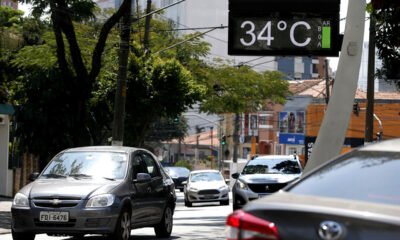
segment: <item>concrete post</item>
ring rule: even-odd
[[[348,2],[348,7],[344,37],[340,55],[336,77],[328,107],[326,112],[315,144],[310,158],[303,172],[307,172],[324,163],[335,156],[339,154],[343,146],[346,133],[351,113],[356,90],[360,66],[364,31],[366,6],[366,0],[352,0]]]

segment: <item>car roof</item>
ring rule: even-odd
[[[214,172],[219,173],[219,171],[218,170],[214,170],[211,169],[207,170],[197,170],[191,171],[191,175],[193,173],[200,173],[205,172],[203,173],[210,172]]]
[[[147,150],[139,148],[130,147],[124,146],[86,146],[82,147],[70,148],[63,151],[63,152],[67,152],[90,151],[106,151],[119,152],[123,152],[127,153],[136,151],[137,150],[143,150],[147,151]]]
[[[400,152],[400,138],[398,138],[394,139],[386,140],[370,144],[366,145],[365,146],[358,149],[360,151],[376,151],[395,152]]]
[[[253,159],[253,160],[258,159],[256,160],[261,160],[262,158],[262,160],[266,159],[264,160],[273,159],[297,159],[297,156],[295,155],[261,155],[263,156],[258,156]]]

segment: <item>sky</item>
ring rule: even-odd
[[[348,0],[341,0],[340,13],[340,19],[342,19],[346,18],[347,14],[348,2]],[[333,71],[336,71],[337,69],[339,58],[340,57],[329,57],[329,64]],[[369,20],[366,20],[365,24],[364,35],[364,42],[369,40]],[[340,33],[343,34],[345,29],[345,20],[342,20],[340,23]],[[366,1],[369,2],[369,0]]]

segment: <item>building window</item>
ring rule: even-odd
[[[280,144],[276,144],[275,147],[275,154],[278,155],[282,155],[283,154],[282,149],[282,145]]]
[[[263,113],[259,114],[259,128],[266,129],[272,129],[273,127],[273,114],[271,113]]]
[[[293,147],[289,147],[288,150],[288,154],[290,155],[297,154],[297,148]]]

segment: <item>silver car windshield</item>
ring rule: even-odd
[[[221,174],[217,172],[201,172],[199,173],[193,173],[190,178],[190,181],[193,182],[199,182],[204,181],[208,182],[217,181],[222,181],[224,180]]]
[[[242,174],[300,174],[301,172],[301,168],[298,162],[288,159],[256,159],[252,160],[247,164],[243,170]]]
[[[127,170],[127,154],[114,152],[66,152],[53,159],[41,175],[41,178],[62,178],[66,177],[83,178],[103,178],[111,180],[122,179],[125,177]]]

